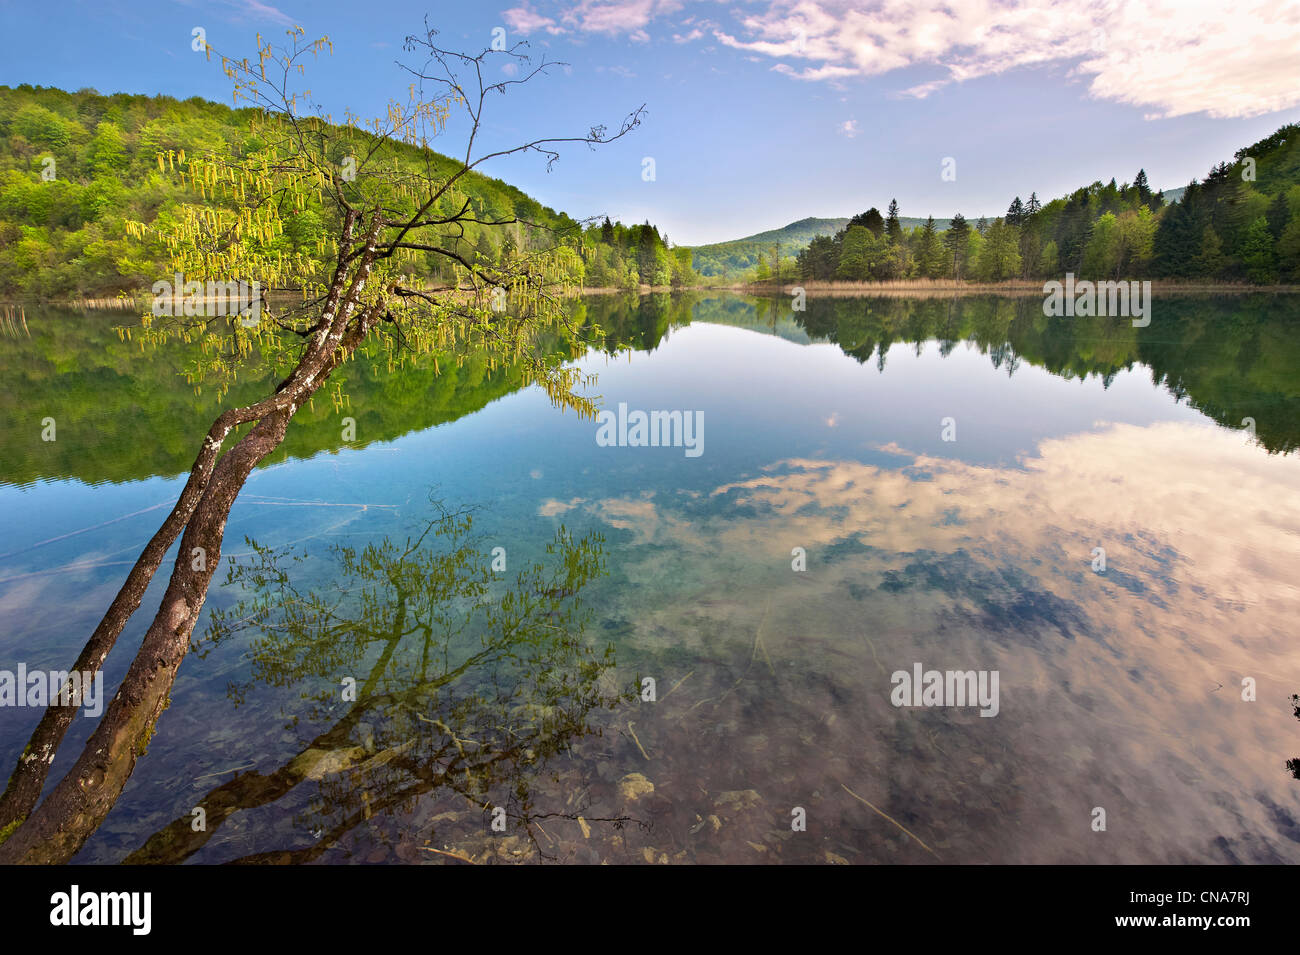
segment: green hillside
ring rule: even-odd
[[[177,150],[194,157],[207,153],[245,154],[261,145],[249,128],[255,112],[193,98],[182,101],[169,97],[122,94],[102,95],[90,88],[75,92],[26,85],[0,88],[0,296],[54,300],[85,297],[110,297],[121,291],[147,289],[164,274],[162,248],[126,234],[125,221],[152,222],[193,199],[174,173],[159,166],[158,154]],[[674,255],[652,225],[583,225],[500,180],[475,173],[466,178],[461,193],[482,220],[516,217],[523,221],[507,227],[481,227],[471,222],[456,243],[465,257],[495,264],[506,250],[529,251],[559,241],[577,248],[595,284],[619,286],[685,284],[693,279],[685,252]],[[317,211],[308,207],[295,215],[279,240],[285,253],[314,254],[323,226]],[[429,254],[424,265],[430,282],[453,278],[447,258]],[[398,159],[423,168],[426,154],[414,146],[397,145]],[[456,162],[434,153],[434,168],[451,172]]]
[[[831,235],[843,228],[848,223],[848,218],[822,218],[810,217],[790,224],[782,228],[767,231],[739,239],[701,247],[706,248],[743,243],[777,244],[786,245],[797,243],[805,244],[817,235]]]
[[[777,247],[782,257],[794,255],[818,235],[832,235],[842,229],[848,220],[844,218],[823,218],[809,217],[780,228],[734,240],[694,247],[692,251],[694,268],[704,278],[727,278],[754,269],[762,256],[770,255],[773,245]]]

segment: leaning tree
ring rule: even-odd
[[[68,861],[104,819],[121,793],[164,708],[220,559],[224,529],[234,501],[252,470],[281,443],[294,414],[358,351],[392,364],[420,356],[436,365],[486,355],[489,365],[511,363],[559,404],[589,415],[595,408],[578,392],[587,382],[557,349],[538,346],[556,334],[577,345],[584,332],[569,320],[563,297],[581,282],[580,229],[489,214],[474,195],[478,166],[506,155],[538,154],[550,167],[563,145],[612,143],[639,125],[644,108],[631,112],[615,130],[598,125],[579,135],[541,138],[511,146],[482,148],[488,102],[560,64],[530,58],[525,44],[475,55],[447,50],[426,22],[422,33],[405,38],[409,93],[390,104],[386,116],[362,123],[350,113],[336,125],[300,86],[308,59],[333,50],[328,38],[310,41],[299,27],[280,45],[258,37],[253,60],[217,55],[251,116],[248,136],[222,151],[192,156],[175,149],[157,157],[161,173],[179,178],[193,195],[170,215],[128,226],[135,235],[158,246],[172,273],[197,282],[254,283],[269,293],[244,315],[205,315],[203,306],[147,315],[131,331],[145,346],[181,338],[197,350],[189,375],[224,395],[243,364],[257,351],[284,375],[277,388],[255,403],[222,410],[205,436],[174,509],[145,547],[72,669],[97,672],[176,541],[181,541],[161,602],[123,681],[79,756],[44,800],[40,799],[54,756],[78,708],[57,698],[44,713],[0,798],[0,863]],[[487,231],[523,231],[530,241],[505,241],[501,255],[487,255],[468,240]],[[464,149],[452,160],[429,147],[451,124],[465,135]],[[304,217],[320,224],[309,244],[284,242],[286,228],[299,230]]]

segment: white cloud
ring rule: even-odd
[[[524,34],[544,29],[553,34],[569,32],[594,33],[609,35],[627,34],[634,42],[646,42],[650,35],[643,30],[656,17],[676,13],[682,6],[681,0],[579,0],[560,13],[558,20],[538,13],[525,2],[519,7],[505,11],[503,15],[512,28]]]
[[[837,126],[837,131],[848,138],[853,138],[857,136],[859,132],[858,124],[856,120],[847,120]]]
[[[239,0],[235,5],[241,7],[249,15],[260,19],[264,19],[288,26],[294,23],[292,18],[274,6],[260,2],[260,0]]]
[[[923,98],[950,84],[1019,68],[1050,64],[1069,65],[1094,97],[1133,105],[1153,116],[1169,117],[1205,111],[1212,117],[1246,117],[1300,105],[1300,4],[1286,0],[1242,0],[1230,6],[1217,0],[953,0],[925,5],[905,0],[758,0],[735,7],[733,26],[708,25],[718,42],[747,53],[776,60],[774,71],[809,82],[876,76],[907,67],[933,69],[938,75],[902,91]],[[721,11],[719,0],[580,0],[552,17],[534,12],[527,2],[504,15],[520,33],[538,30],[625,36],[644,43],[654,20],[669,16],[676,28],[693,21],[679,15],[688,4]],[[699,27],[672,37],[679,43],[701,38]]]
[[[636,74],[625,66],[619,65],[612,66],[596,66],[596,72],[609,72],[627,79],[635,78]]]
[[[1205,0],[958,0],[928,8],[896,0],[777,0],[742,17],[739,34],[717,31],[717,39],[728,46],[777,58],[776,71],[807,81],[879,75],[904,67],[933,66],[944,74],[905,91],[922,98],[949,84],[1029,65],[1073,62],[1076,75],[1090,78],[1091,95],[1144,108],[1152,115],[1168,117],[1203,111],[1214,117],[1252,116],[1300,104],[1300,71],[1296,67],[1300,41],[1300,6],[1264,0],[1245,0],[1231,7]]]
[[[544,29],[552,33],[563,32],[557,26],[554,19],[544,16],[531,9],[529,4],[525,3],[518,7],[505,10],[502,15],[506,22],[514,31],[524,34],[536,32]]]

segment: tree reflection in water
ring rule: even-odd
[[[388,538],[361,548],[333,547],[337,575],[318,590],[303,590],[290,571],[306,554],[274,551],[249,540],[253,553],[228,571],[227,585],[239,587],[244,597],[232,607],[215,613],[196,649],[200,656],[251,630],[252,680],[229,688],[237,707],[255,685],[306,686],[307,713],[292,718],[332,724],[275,772],[240,774],[195,802],[207,817],[200,832],[189,814],[158,830],[126,863],[178,863],[197,853],[234,813],[275,803],[308,779],[318,784],[308,819],[296,820],[315,837],[310,846],[257,853],[234,860],[243,863],[300,863],[318,859],[356,827],[391,809],[409,813],[424,794],[457,795],[481,818],[481,833],[492,835],[493,809],[505,809],[504,825],[546,859],[537,835],[539,820],[553,815],[576,819],[582,806],[547,812],[535,804],[534,785],[548,761],[582,737],[599,733],[592,717],[634,696],[616,686],[613,646],[598,648],[584,637],[590,613],[581,596],[585,585],[605,573],[602,535],[577,538],[562,526],[546,548],[546,557],[510,576],[492,571],[492,553],[472,532],[473,516],[434,505],[436,513],[419,534],[399,544]],[[629,818],[583,819],[583,825],[607,823],[620,828]],[[467,859],[465,850],[433,848],[428,851]]]

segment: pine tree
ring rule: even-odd
[[[1186,188],[1182,199],[1162,215],[1156,232],[1154,244],[1154,263],[1157,275],[1164,277],[1183,277],[1192,275],[1197,271],[1196,258],[1203,242],[1205,225],[1210,224],[1203,221],[1200,198],[1201,185],[1194,179]]]
[[[1058,245],[1060,266],[1068,271],[1078,271],[1090,227],[1096,215],[1091,193],[1088,189],[1079,189],[1070,195],[1061,209],[1058,217],[1054,236]]]
[[[915,258],[915,267],[918,275],[927,278],[935,278],[943,274],[943,256],[933,217],[929,216],[917,240],[917,252]]]
[[[798,254],[798,273],[803,280],[829,280],[835,278],[839,255],[839,247],[832,237],[824,236],[815,236],[807,247]]]
[[[896,199],[891,199],[888,209],[888,213],[885,222],[885,233],[888,237],[890,244],[896,246],[900,243],[902,236],[902,230],[899,218],[899,208]]]
[[[1144,168],[1139,170],[1133,184],[1138,194],[1138,200],[1140,204],[1150,205],[1152,195]]]
[[[944,237],[944,247],[946,251],[945,271],[955,278],[960,278],[965,266],[965,259],[970,227],[966,220],[960,213],[956,213],[952,219],[950,226]]]
[[[634,227],[637,231],[637,268],[641,284],[650,285],[656,284],[656,248],[659,242],[657,230],[647,220],[642,226]]]
[[[1009,207],[1004,220],[1008,225],[1017,226],[1021,224],[1025,216],[1024,206],[1018,194]]]

